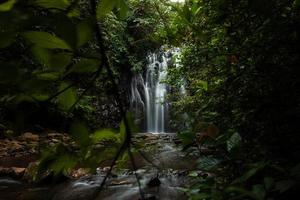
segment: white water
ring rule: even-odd
[[[166,96],[168,92],[168,86],[163,82],[167,76],[168,63],[170,63],[173,54],[178,56],[179,49],[173,49],[166,52],[159,54],[152,53],[148,57],[148,64],[146,69],[145,78],[140,74],[135,75],[132,80],[131,85],[131,107],[136,117],[139,116],[143,118],[145,123],[145,131],[153,133],[164,133],[168,131],[169,106],[166,100]],[[184,87],[180,89],[180,90],[184,90]]]

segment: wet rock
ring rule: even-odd
[[[38,141],[39,140],[39,136],[35,134],[29,133],[31,132],[27,132],[20,136],[21,139],[32,141]]]
[[[90,175],[89,174],[89,170],[84,168],[78,168],[80,169],[73,170],[69,175],[74,178],[78,178],[86,176]]]
[[[155,195],[149,194],[145,194],[144,197],[145,197],[144,200],[157,200],[158,199]],[[140,197],[139,200],[141,200]]]
[[[68,182],[59,186],[59,187],[53,198],[53,200],[86,200],[93,199],[96,192],[102,181],[102,177],[92,176],[88,176],[90,177],[86,177],[80,178],[80,179],[73,182]]]
[[[25,171],[25,168],[13,167],[0,167],[0,176],[7,176],[15,178],[21,178],[23,175]]]
[[[132,184],[132,182],[128,180],[114,180],[110,182],[109,185],[110,186],[114,186],[125,185]]]
[[[11,178],[0,178],[0,186],[16,187],[17,185],[17,187],[21,185],[22,183],[19,181],[15,180]]]
[[[161,182],[158,177],[154,177],[156,178],[152,178],[147,184],[148,187],[159,187],[161,183]]]

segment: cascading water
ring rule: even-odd
[[[166,77],[167,73],[167,59],[166,55],[162,55],[161,63],[159,60],[157,54],[152,54],[149,58],[149,64],[147,67],[145,84],[146,92],[145,96],[146,108],[147,132],[161,133],[165,132],[166,123],[165,123],[168,116],[168,105],[165,99],[167,92],[167,88],[166,84],[162,82]]]
[[[164,133],[168,131],[168,123],[169,113],[168,115],[169,107],[168,102],[166,102],[166,97],[168,90],[168,86],[163,81],[166,79],[167,75],[168,64],[170,63],[173,54],[177,54],[179,51],[179,49],[173,49],[168,51],[160,54],[153,53],[148,56],[148,64],[146,69],[145,80],[141,74],[135,75],[132,80],[131,85],[131,107],[136,117],[139,116],[143,118],[146,132],[159,133]]]

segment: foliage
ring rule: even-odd
[[[169,41],[172,45],[181,44],[181,59],[180,68],[173,67],[168,70],[169,77],[167,81],[172,87],[174,94],[169,97],[173,107],[173,123],[179,128],[184,128],[181,136],[185,145],[197,141],[198,122],[215,124],[219,128],[221,136],[214,141],[218,153],[211,157],[203,157],[204,163],[211,164],[220,163],[214,171],[215,177],[204,180],[196,187],[187,191],[191,195],[191,199],[283,199],[285,195],[292,194],[295,189],[289,186],[292,181],[286,181],[286,185],[289,189],[287,193],[281,193],[276,189],[267,189],[272,181],[279,183],[287,178],[287,174],[266,170],[275,163],[288,171],[297,164],[296,160],[299,155],[297,148],[299,141],[296,119],[299,114],[299,82],[298,77],[299,54],[296,49],[299,44],[299,32],[296,28],[299,24],[299,7],[296,1],[244,1],[212,1],[189,0],[182,4],[171,5],[177,14],[171,21],[170,28],[174,33]],[[186,96],[179,95],[178,77],[185,80]],[[234,185],[233,177],[240,181],[240,185]],[[253,168],[247,172],[246,166],[252,164]],[[246,178],[250,175],[256,177],[256,181]],[[185,118],[185,126],[179,126]],[[264,163],[262,169],[259,167],[261,162]]]

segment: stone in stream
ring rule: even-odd
[[[158,177],[159,176],[156,177],[151,179],[147,184],[148,187],[156,187],[160,186],[161,182]]]

